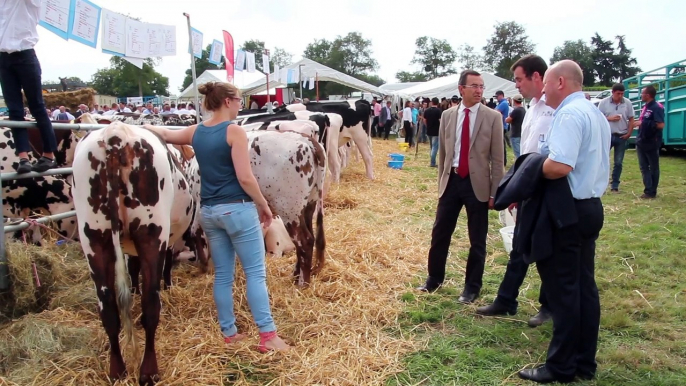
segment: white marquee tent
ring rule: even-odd
[[[393,93],[403,98],[413,100],[418,97],[426,97],[430,98],[435,97],[441,98],[444,97],[449,99],[454,95],[459,95],[458,86],[459,74],[455,74],[425,82],[412,87],[399,90]],[[486,88],[482,96],[487,99],[493,97],[496,91],[501,90],[504,92],[506,97],[512,97],[518,93],[515,83],[488,73],[481,73]]]
[[[338,71],[306,58],[304,58],[299,61],[283,68],[293,69],[297,78],[300,66],[301,78],[304,81],[317,77],[319,81],[331,81],[359,90],[381,95],[386,93],[375,86]],[[262,78],[241,88],[243,95],[254,95],[266,90],[266,77]],[[279,82],[275,81],[275,74],[270,74],[270,78],[269,87],[286,87],[286,82]]]
[[[252,73],[245,71],[235,71],[234,76],[234,85],[240,89],[244,88],[248,84],[253,83],[259,79],[265,79],[267,75],[257,70]],[[205,70],[196,80],[197,86],[214,81],[227,82],[227,70]],[[192,83],[178,96],[178,99],[194,99],[195,94]]]

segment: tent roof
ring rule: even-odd
[[[397,91],[418,85],[423,83],[425,82],[406,82],[404,83],[396,83],[384,84],[379,87],[382,91]]]
[[[245,71],[235,71],[234,78],[234,85],[240,89],[246,85],[254,82],[259,79],[263,79],[267,76],[261,72],[256,70],[256,71],[252,73]],[[227,82],[227,70],[207,70],[197,77],[196,82],[198,86],[213,81]],[[190,99],[195,97],[195,93],[193,89],[193,85],[191,84],[179,94],[178,99]]]
[[[459,74],[455,74],[422,83],[412,87],[399,90],[394,93],[404,98],[413,99],[420,97],[426,97],[430,98],[435,97],[441,98],[444,97],[449,98],[454,95],[459,95],[458,86]],[[486,89],[482,96],[487,99],[495,95],[495,91],[502,90],[506,97],[512,97],[518,93],[515,83],[488,73],[481,73]]]
[[[317,76],[319,81],[331,81],[359,90],[382,95],[384,92],[375,86],[338,71],[307,58],[304,58],[299,61],[283,68],[292,69],[297,71],[300,65],[303,65],[301,69],[302,74],[300,79],[305,80]],[[266,79],[259,79],[252,83],[240,89],[244,95],[252,95],[267,89]],[[275,73],[271,73],[270,78],[269,87],[287,87],[285,83],[274,81],[275,77]]]

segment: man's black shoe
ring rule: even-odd
[[[424,284],[418,287],[417,286],[417,290],[424,292],[431,293],[435,292],[440,286],[441,285],[432,284],[428,282]]]
[[[501,316],[515,315],[517,311],[506,307],[497,302],[495,302],[489,305],[477,308],[476,313],[483,316]]]
[[[458,302],[465,304],[470,304],[472,303],[478,298],[479,294],[477,293],[470,293],[464,292],[458,297]]]
[[[545,365],[543,365],[537,368],[520,370],[519,374],[520,378],[533,381],[539,383],[551,383],[553,382],[568,383],[572,381],[560,380],[558,379],[547,369]]]
[[[32,171],[32,165],[29,160],[25,158],[21,158],[17,167],[16,172],[19,174],[23,174],[28,173]]]
[[[43,156],[33,165],[32,170],[32,171],[40,173],[47,171],[47,170],[57,168],[57,165],[55,160]]]
[[[585,373],[577,372],[576,375],[577,378],[584,381],[592,380],[594,377],[594,375]]]
[[[528,321],[528,325],[533,328],[540,326],[549,321],[552,320],[552,314],[547,309],[543,308],[541,308],[538,314],[537,314]]]

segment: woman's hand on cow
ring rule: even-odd
[[[273,215],[266,201],[264,203],[260,204],[257,205],[257,207],[259,218],[263,228],[266,229],[270,227],[273,217]]]

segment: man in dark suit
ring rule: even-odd
[[[381,109],[378,122],[379,130],[378,134],[381,139],[381,133],[384,132],[384,139],[388,139],[390,131],[392,124],[391,101],[387,101],[385,106]]]
[[[504,172],[503,147],[503,131],[502,116],[497,112],[480,104],[484,89],[484,80],[478,72],[466,69],[460,76],[458,87],[463,99],[461,104],[445,111],[441,117],[439,131],[439,156],[437,161],[439,180],[439,199],[428,259],[428,277],[424,285],[418,289],[427,292],[433,292],[441,286],[445,278],[445,267],[451,239],[462,206],[466,207],[470,245],[466,269],[465,286],[458,300],[463,303],[472,303],[480,294],[486,254],[486,241],[488,226],[488,210],[493,208],[493,198]]]

